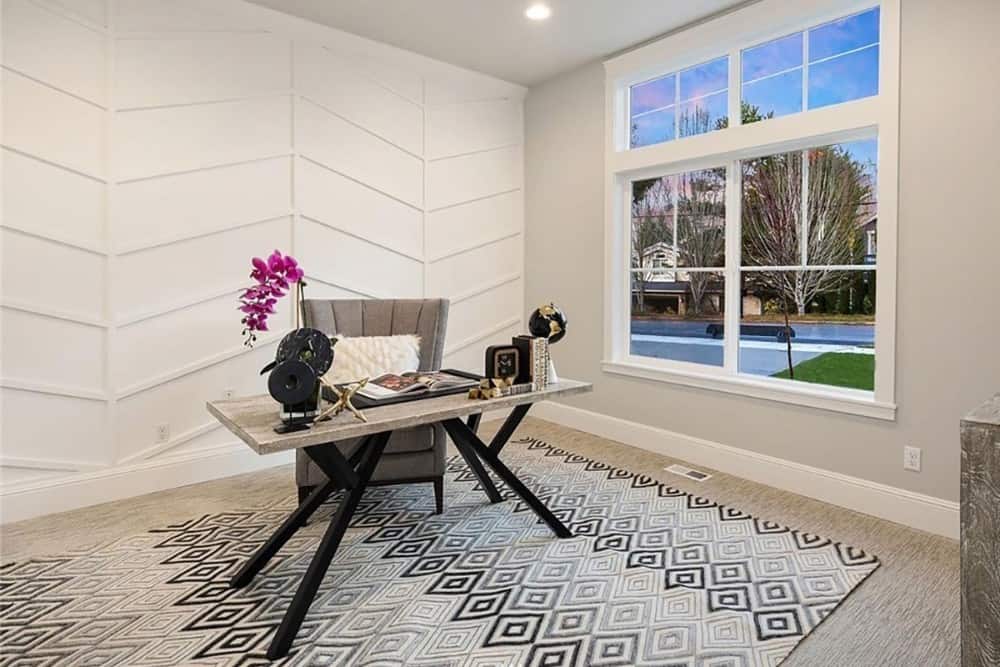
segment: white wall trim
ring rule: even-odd
[[[286,220],[293,216],[294,211],[288,211],[275,216],[259,219],[218,224],[197,232],[163,237],[155,240],[136,243],[124,244],[113,249],[113,254],[122,256],[155,249],[183,242],[201,239],[206,237],[219,235],[271,222]]]
[[[66,385],[59,385],[20,380],[15,378],[0,377],[0,387],[21,391],[80,399],[95,401],[106,401],[110,398],[104,391]]]
[[[259,456],[241,443],[235,442],[186,454],[129,465],[125,465],[53,479],[48,478],[4,489],[0,494],[0,523],[7,523],[117,500],[292,463],[291,454],[283,453],[273,456]],[[293,493],[294,483],[289,475],[289,493]]]
[[[451,296],[450,301],[452,306],[463,302],[475,297],[486,293],[508,284],[519,280],[523,275],[519,272],[501,276],[489,283],[474,287],[461,293]]]
[[[1,299],[0,308],[4,308],[47,318],[60,320],[97,328],[104,328],[108,326],[108,322],[100,318],[81,313],[76,313],[23,302],[6,299]]]
[[[325,228],[355,239],[363,243],[377,247],[383,250],[416,262],[423,263],[423,258],[416,255],[398,249],[384,243],[372,240],[353,231],[348,230],[336,224],[312,215],[308,215],[300,212],[298,215],[300,219],[304,219],[321,226]]]
[[[954,539],[959,537],[959,504],[954,502],[722,444],[562,404],[547,401],[535,406],[534,416],[572,428],[729,474],[867,514]]]
[[[333,167],[316,158],[312,157],[306,152],[299,151],[295,155],[299,158],[353,182],[379,194],[395,201],[419,212],[423,212],[423,208],[392,194],[387,192]]]
[[[163,178],[186,175],[204,171],[208,171],[279,159],[293,157],[293,153],[289,151],[259,156],[243,160],[218,162],[180,170],[167,171],[115,180],[113,184],[122,185]]]
[[[500,243],[505,241],[522,235],[523,229],[490,239],[441,254],[429,259],[427,263],[431,264],[455,257],[476,250]],[[520,191],[518,189],[501,194],[509,194]],[[491,195],[482,199],[490,199],[499,195]],[[435,209],[439,211],[444,209]],[[428,211],[429,213],[435,211]]]
[[[47,165],[99,183],[104,184],[108,182],[105,178],[67,165],[20,149],[5,143],[0,143],[0,148]]]
[[[443,356],[449,356],[482,340],[520,323],[522,318],[518,316],[509,318],[485,330],[480,331],[446,348]]]
[[[188,375],[201,372],[213,366],[244,355],[264,347],[278,343],[283,336],[280,332],[258,339],[253,349],[245,346],[234,347],[187,364],[176,369],[119,389],[115,394],[114,398],[120,401],[142,392],[150,390]]]

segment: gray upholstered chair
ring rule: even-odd
[[[351,337],[417,334],[420,338],[420,370],[439,370],[442,361],[449,306],[447,299],[331,300],[309,300],[304,303],[304,324],[331,335],[340,334]],[[374,473],[371,484],[392,484],[422,482],[433,482],[437,514],[443,509],[443,484],[446,450],[446,434],[440,425],[418,427],[394,432]],[[326,475],[301,451],[296,453],[296,480],[301,500],[317,485],[326,481]],[[344,455],[350,457],[361,443],[360,439],[341,445]]]

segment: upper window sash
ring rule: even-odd
[[[869,0],[801,0],[795,3],[781,3],[781,11],[776,14],[771,3],[764,2],[741,9],[733,15],[719,18],[683,31],[605,62],[608,85],[609,114],[616,120],[609,150],[617,152],[630,151],[631,121],[629,110],[629,90],[633,86],[728,56],[730,64],[730,74],[728,79],[730,124],[726,131],[708,134],[732,134],[738,123],[741,83],[740,52],[782,37],[820,27],[824,24],[851,16],[880,6],[880,2]],[[777,118],[764,125],[786,118],[817,113],[829,107],[820,107]],[[708,135],[699,135],[680,141],[663,142],[675,148]],[[884,45],[886,27],[883,19],[879,32],[879,45]],[[873,98],[863,98],[854,101],[834,104],[837,109]],[[643,153],[665,144],[654,144],[631,150]],[[880,57],[879,80],[883,79]],[[752,26],[768,26],[763,29]]]

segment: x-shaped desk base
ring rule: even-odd
[[[286,656],[328,569],[391,435],[391,430],[366,437],[348,461],[333,442],[304,448],[306,453],[326,474],[328,481],[316,487],[286,519],[273,535],[255,553],[232,578],[230,585],[235,588],[245,587],[328,497],[340,488],[346,492],[333,516],[267,652],[267,657],[272,660]],[[441,422],[491,502],[496,503],[504,500],[484,468],[484,463],[561,538],[573,537],[571,532],[519,479],[499,458],[500,452],[529,409],[530,403],[516,406],[489,444],[485,444],[476,433],[480,415],[472,415],[467,423],[455,417]]]

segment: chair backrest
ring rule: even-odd
[[[446,299],[336,299],[332,300],[306,299],[304,303],[304,324],[333,336],[339,334],[351,337],[366,336],[381,336],[415,334],[420,336],[420,370],[435,370],[441,368],[450,302]]]

